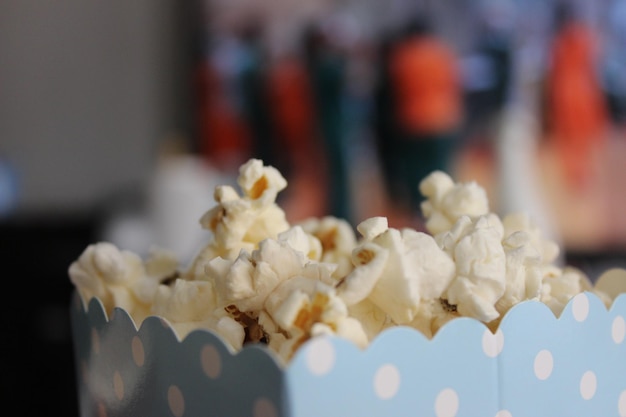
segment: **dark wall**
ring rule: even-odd
[[[78,415],[75,373],[69,317],[69,306],[73,287],[66,272],[70,264],[95,237],[95,217],[90,215],[52,216],[44,218],[14,219],[0,223],[0,252],[2,260],[3,298],[0,309],[0,390],[4,399],[25,398],[29,400],[19,403],[20,415],[56,415],[69,417]]]

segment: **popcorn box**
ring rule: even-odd
[[[217,335],[205,330],[195,330],[180,342],[164,319],[153,316],[144,320],[138,328],[126,312],[118,307],[108,318],[99,300],[93,297],[86,306],[76,293],[71,308],[80,413],[84,417],[174,416],[247,417],[405,417],[424,416],[447,417],[555,417],[626,416],[626,296],[618,295],[609,309],[592,292],[582,292],[571,299],[558,319],[543,302],[524,301],[507,312],[495,334],[479,321],[468,318],[454,319],[442,327],[433,339],[428,339],[415,329],[398,326],[384,331],[366,349],[361,350],[347,340],[332,336],[318,336],[306,342],[287,365],[282,365],[270,350],[261,345],[246,345],[239,353],[232,353]]]

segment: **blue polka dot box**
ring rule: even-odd
[[[107,318],[100,301],[93,299],[85,306],[76,294],[71,308],[80,410],[82,417],[192,417],[417,417],[626,417],[626,295],[619,295],[608,310],[596,295],[584,291],[571,299],[558,319],[543,303],[531,301],[520,303],[507,313],[495,334],[479,321],[460,317],[447,323],[431,341],[414,329],[399,327],[385,331],[363,351],[346,340],[327,336],[312,339],[302,346],[288,365],[280,365],[271,352],[261,345],[248,345],[234,355],[217,336],[207,331],[197,329],[180,342],[166,322],[158,317],[148,317],[138,329],[124,310],[118,308]]]

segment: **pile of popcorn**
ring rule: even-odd
[[[501,218],[490,211],[485,190],[475,183],[456,183],[444,172],[434,171],[418,185],[425,198],[422,208],[428,234],[409,228],[390,228],[385,217],[369,218],[356,226],[359,236],[345,220],[333,217],[312,218],[290,226],[283,210],[276,204],[277,194],[287,186],[285,178],[274,168],[257,159],[252,159],[240,167],[238,181],[242,194],[228,185],[217,186],[214,193],[216,205],[202,216],[200,224],[211,232],[209,241],[197,254],[189,265],[182,266],[173,254],[163,249],[153,249],[146,259],[107,242],[91,244],[69,268],[69,276],[85,303],[96,296],[110,315],[116,306],[125,309],[138,325],[149,315],[160,316],[168,321],[180,339],[195,329],[207,329],[217,334],[235,351],[250,343],[264,343],[287,363],[303,342],[315,336],[330,334],[345,338],[364,349],[381,331],[393,326],[411,326],[430,338],[447,322],[458,317],[470,317],[482,322],[495,331],[503,315],[513,306],[525,300],[535,300],[545,303],[557,316],[572,297],[583,291],[595,292],[608,307],[613,299],[594,289],[585,275],[576,268],[557,266],[558,245],[545,237],[526,214],[511,214]]]

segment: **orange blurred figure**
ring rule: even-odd
[[[408,131],[431,132],[438,132],[450,129],[457,126],[461,119],[460,78],[456,57],[447,45],[434,36],[416,36],[401,42],[395,49],[392,60],[392,76],[396,81],[397,88],[393,90],[397,97],[399,121],[402,127]]]
[[[326,214],[327,206],[326,188],[328,179],[323,170],[324,163],[322,151],[316,131],[312,87],[304,64],[300,57],[294,54],[286,54],[277,58],[269,68],[268,81],[269,104],[277,147],[280,151],[276,156],[279,161],[279,168],[288,180],[290,185],[284,194],[286,196],[282,202],[290,221],[297,221],[310,217],[319,217]]]
[[[199,125],[199,153],[213,166],[223,171],[232,171],[237,168],[249,158],[251,153],[251,141],[246,127],[241,117],[231,103],[229,98],[224,91],[224,81],[220,78],[219,74],[208,62],[199,65],[196,81],[199,95],[198,111]]]
[[[435,34],[427,17],[419,17],[409,26],[407,34],[392,47],[389,59],[389,73],[396,127],[397,137],[388,143],[397,149],[391,152],[396,161],[398,179],[401,184],[391,195],[392,200],[405,204],[410,212],[409,215],[421,217],[420,207],[423,197],[419,189],[419,184],[427,175],[436,170],[450,171],[453,154],[459,134],[464,113],[463,104],[463,92],[458,58],[452,46]]]
[[[269,90],[273,120],[279,143],[285,149],[286,153],[299,160],[309,151],[312,144],[312,137],[314,130],[314,123],[311,88],[306,71],[301,61],[296,56],[285,56],[280,58],[272,65],[269,75]]]
[[[557,9],[557,31],[552,45],[550,66],[547,78],[547,112],[548,130],[562,163],[566,179],[572,186],[583,186],[591,174],[590,157],[605,141],[610,117],[600,83],[596,67],[599,53],[597,40],[592,30],[583,22],[575,18],[570,8]]]

